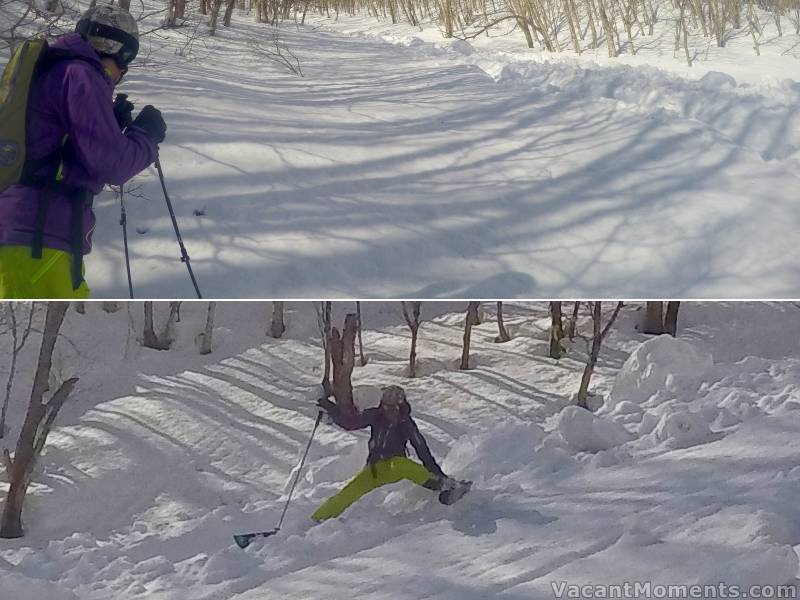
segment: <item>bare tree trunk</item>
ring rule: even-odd
[[[680,305],[680,301],[668,301],[665,319],[665,326],[664,328],[665,332],[674,337],[677,335],[677,322]]]
[[[205,329],[202,335],[202,342],[200,350],[200,355],[206,355],[212,353],[212,338],[214,325],[216,302],[210,301],[207,308],[207,313]]]
[[[573,311],[568,323],[567,331],[567,335],[570,341],[574,340],[577,322],[580,306],[580,301],[575,301],[573,307]]]
[[[208,0],[200,0],[199,9],[199,13],[202,15],[207,15],[208,13]]]
[[[144,304],[144,321],[143,344],[145,347],[154,348],[158,348],[158,340],[156,336],[154,328],[153,307],[153,301],[146,301]]]
[[[6,426],[7,413],[16,372],[16,366],[19,354],[23,349],[32,330],[33,320],[35,312],[35,303],[30,303],[28,316],[26,325],[21,336],[19,334],[15,307],[16,303],[10,301],[6,306],[10,316],[11,322],[12,346],[12,353],[11,360],[2,409],[0,416],[0,439],[4,438]],[[18,306],[25,306],[21,302]]]
[[[618,303],[606,327],[601,330],[601,302],[598,301],[593,303],[592,309],[593,331],[592,345],[590,353],[581,381],[577,397],[577,405],[585,409],[589,409],[587,402],[588,396],[588,391],[592,375],[597,363],[603,339],[605,338],[623,306],[623,301]]]
[[[130,8],[131,0],[118,0],[118,5],[123,9],[130,12]]]
[[[420,324],[421,301],[407,302],[401,302],[404,317],[411,331],[412,337],[409,358],[409,377],[414,378],[416,375],[416,349],[418,337],[418,332]],[[410,315],[409,313],[409,307],[411,310]]]
[[[330,351],[333,373],[333,393],[338,407],[344,414],[349,416],[355,414],[351,376],[355,365],[355,340],[357,333],[357,326],[358,322],[356,313],[346,314],[343,330],[341,336],[337,328],[332,328],[328,344]]]
[[[167,13],[164,20],[164,26],[168,28],[176,26],[177,16],[177,0],[167,0]]]
[[[158,335],[155,331],[154,322],[154,310],[152,301],[148,301],[144,303],[144,315],[145,317],[143,339],[143,345],[149,348],[159,350],[169,350],[174,339],[174,329],[175,323],[180,322],[180,309],[182,302],[178,301],[169,303],[170,313],[164,327]]]
[[[498,335],[495,339],[495,343],[504,343],[512,340],[504,324],[503,305],[503,301],[498,301],[497,306]]]
[[[318,324],[322,338],[325,360],[323,379],[321,383],[326,397],[329,397],[333,392],[330,380],[331,368],[331,351],[330,347],[331,329],[331,302],[326,300],[318,310]]]
[[[600,337],[601,315],[601,302],[598,301],[593,303],[592,311],[593,327],[593,341],[588,361],[583,373],[578,394],[577,401],[578,406],[588,410],[587,400],[590,381],[599,356],[601,341]]]
[[[216,30],[219,14],[222,4],[223,0],[213,0],[211,8],[211,14],[209,20],[209,35],[214,37]]]
[[[9,467],[9,477],[10,485],[0,525],[0,538],[17,538],[23,536],[22,515],[24,501],[35,463],[43,448],[50,429],[59,410],[77,382],[77,377],[65,381],[47,403],[44,397],[49,388],[49,380],[52,362],[52,355],[64,317],[69,305],[67,302],[49,302],[47,309],[45,324],[37,366],[32,387],[29,406],[15,450],[13,460],[6,450],[5,462]]]
[[[273,301],[272,306],[272,317],[270,331],[271,337],[278,339],[286,332],[284,313],[284,302],[280,301]]]
[[[648,301],[646,304],[646,308],[641,327],[641,331],[646,334],[652,334],[659,335],[665,332],[664,327],[663,303],[660,301]]]
[[[562,303],[559,301],[551,301],[549,304],[550,307],[551,321],[549,351],[549,357],[556,359],[560,359],[562,355],[562,349],[559,341],[564,338],[564,334],[562,320]]]
[[[470,368],[469,363],[469,358],[471,339],[471,328],[478,323],[478,308],[480,303],[476,301],[470,301],[468,305],[465,321],[465,326],[463,338],[462,355],[460,367],[461,370],[467,370]]]
[[[363,345],[362,332],[362,326],[361,307],[360,302],[357,301],[356,303],[358,326],[358,339],[360,362],[360,366],[365,366],[368,362],[367,358],[364,353]]]
[[[174,330],[175,324],[181,322],[180,311],[182,301],[169,302],[170,314],[160,337],[164,346],[164,349],[169,349],[174,340]]]
[[[235,8],[236,0],[227,0],[226,10],[223,19],[223,25],[228,28],[231,24],[233,9]]]

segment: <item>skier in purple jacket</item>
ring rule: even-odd
[[[53,43],[31,86],[28,105],[26,143],[28,162],[21,182],[0,193],[0,298],[87,298],[90,292],[83,278],[82,256],[90,252],[95,220],[91,199],[107,184],[123,184],[155,161],[158,154],[158,145],[165,139],[166,125],[159,110],[146,105],[136,118],[132,118],[133,105],[121,95],[112,101],[115,85],[119,83],[138,51],[138,28],[131,14],[118,6],[98,5],[83,14],[73,34],[64,35]]]

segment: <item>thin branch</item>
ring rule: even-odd
[[[621,300],[616,306],[609,321],[601,333],[600,337],[601,341],[605,339],[606,336],[617,317],[621,309],[625,305]]]

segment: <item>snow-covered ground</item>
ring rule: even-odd
[[[693,36],[693,68],[672,52],[671,25],[665,20],[656,37],[637,39],[638,53],[610,60],[598,52],[548,54],[526,49],[519,33],[465,40],[444,40],[436,27],[416,28],[343,15],[336,21],[310,15],[305,26],[281,25],[279,38],[299,59],[304,77],[298,77],[264,55],[272,48],[271,29],[237,14],[232,27],[188,44],[192,27],[149,35],[140,61],[121,88],[139,107],[150,102],[163,110],[170,129],[160,157],[202,292],[209,297],[339,297],[750,297],[798,297],[797,190],[800,174],[800,40],[787,26],[781,39],[767,22],[759,58],[745,34],[735,35],[724,50]],[[153,170],[133,181],[128,203],[134,279],[138,297],[189,297],[192,293]],[[96,297],[127,297],[118,201],[108,192],[95,201],[99,222],[86,274]]]
[[[799,308],[793,304],[683,303],[678,338],[644,336],[636,332],[637,306],[626,307],[608,337],[593,382],[594,414],[572,407],[586,355],[587,316],[582,317],[578,336],[560,361],[548,359],[546,305],[506,305],[511,342],[495,345],[494,304],[484,304],[484,323],[473,332],[473,371],[458,372],[463,305],[424,302],[417,379],[404,377],[409,337],[396,303],[363,303],[367,367],[357,367],[353,377],[359,403],[373,402],[375,387],[392,383],[405,385],[421,428],[447,472],[476,481],[472,492],[453,507],[440,506],[431,492],[404,482],[370,494],[338,518],[313,527],[309,514],[364,464],[366,435],[321,425],[281,533],[242,551],[234,545],[230,534],[275,526],[293,473],[313,425],[321,364],[314,311],[308,304],[290,303],[287,336],[279,341],[263,337],[269,304],[225,303],[218,305],[217,348],[211,356],[199,357],[192,341],[204,324],[205,304],[185,304],[176,347],[168,353],[142,349],[128,333],[129,317],[139,328],[141,306],[109,316],[92,304],[85,316],[69,312],[55,365],[61,376],[76,374],[82,378],[51,436],[43,465],[31,488],[26,513],[27,537],[0,542],[0,598],[43,599],[262,600],[266,598],[554,599],[554,586],[650,581],[651,585],[794,585],[799,563],[794,547],[800,544],[800,422]],[[35,340],[24,360],[12,407],[12,426],[21,421]],[[337,323],[351,306],[336,305]]]

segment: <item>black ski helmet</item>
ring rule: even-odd
[[[380,403],[381,406],[400,406],[407,403],[406,395],[404,390],[402,387],[395,385],[392,385],[382,388],[382,393]]]

